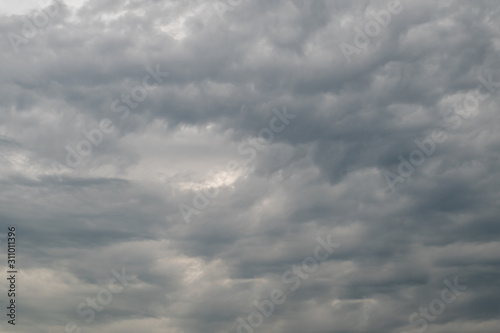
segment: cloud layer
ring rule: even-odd
[[[499,6],[497,1],[384,1],[374,0],[206,1],[88,0],[40,6],[31,11],[5,7],[0,18],[0,178],[0,234],[7,234],[7,226],[17,226],[20,275],[18,322],[15,328],[1,321],[2,332],[58,333],[68,331],[123,333],[280,332],[335,333],[425,331],[431,333],[496,333],[500,322],[500,282],[499,203],[500,135]],[[273,291],[282,290],[287,296],[260,325],[241,326],[257,308],[254,303],[270,299]],[[319,237],[326,239],[341,245],[310,274],[302,268],[305,258],[314,257]],[[131,281],[104,306],[93,308],[87,299],[103,300],[104,290],[123,267]],[[435,317],[431,304],[454,279],[468,288]],[[192,209],[188,224],[179,207],[184,204]],[[283,277],[290,269],[300,287]],[[428,319],[418,308],[431,306]],[[5,259],[7,247],[2,241],[0,253]],[[1,283],[0,294],[5,296],[8,285]],[[286,108],[291,118],[280,118]]]

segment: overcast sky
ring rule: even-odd
[[[0,12],[0,232],[0,262],[7,262],[6,228],[16,226],[19,276],[16,326],[7,323],[7,268],[2,264],[0,290],[1,332],[60,333],[64,332],[149,333],[347,333],[362,332],[495,333],[500,325],[500,113],[500,5],[497,0],[300,0],[280,1],[145,0],[33,1],[1,1]],[[281,302],[271,300],[282,290]]]

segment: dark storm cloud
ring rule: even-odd
[[[19,311],[21,331],[62,332],[67,322],[76,322],[83,331],[129,332],[238,332],[238,320],[258,311],[253,302],[269,299],[273,288],[291,288],[282,275],[314,253],[317,237],[330,234],[341,246],[306,279],[255,331],[282,332],[399,332],[422,328],[423,322],[412,328],[408,318],[431,304],[455,277],[468,288],[434,320],[427,320],[427,332],[496,332],[498,327],[499,264],[498,221],[500,144],[498,106],[500,93],[483,85],[481,93],[492,92],[471,117],[461,117],[461,126],[447,129],[447,138],[405,182],[388,191],[384,172],[396,173],[402,156],[406,159],[433,130],[451,124],[445,113],[477,89],[481,76],[494,82],[488,87],[498,89],[499,7],[496,1],[400,1],[401,11],[348,62],[340,46],[344,42],[356,47],[356,35],[391,1],[227,1],[92,1],[77,7],[68,2],[15,53],[6,34],[22,34],[23,24],[37,12],[0,16],[1,47],[0,66],[0,228],[17,225],[25,297]],[[275,110],[284,108],[297,117],[256,153],[247,173],[227,172],[226,165],[231,159],[243,163],[250,155],[238,151],[268,126]],[[75,308],[89,297],[95,297],[122,266],[135,279],[88,324]],[[78,144],[90,138],[84,132],[102,130],[102,119],[110,120],[114,130],[93,137],[92,151],[76,168],[66,165],[67,145],[78,152]],[[179,213],[179,206],[211,187],[221,192],[187,225]],[[131,97],[149,74],[152,88],[141,101]],[[157,81],[151,71],[167,73]]]

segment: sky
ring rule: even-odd
[[[304,333],[495,333],[500,325],[500,113],[500,4],[495,0],[289,0],[261,1],[239,0],[58,0],[2,1],[0,12],[0,276],[0,332],[61,333],[103,332],[108,333]],[[16,265],[16,318],[9,324],[7,249],[8,227],[15,227]]]

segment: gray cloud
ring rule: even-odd
[[[404,9],[348,63],[339,44],[354,44],[355,28],[364,29],[374,13],[388,8],[388,1],[223,1],[230,9],[220,17],[211,1],[91,1],[60,4],[58,13],[15,53],[7,37],[10,32],[22,35],[23,24],[44,6],[27,11],[5,7],[0,17],[0,73],[0,234],[7,233],[7,226],[16,225],[20,268],[18,325],[1,324],[5,332],[63,332],[66,322],[74,322],[85,332],[237,332],[238,318],[246,318],[276,288],[291,287],[282,281],[282,274],[313,254],[317,237],[330,234],[341,246],[254,331],[335,333],[412,331],[408,317],[440,297],[445,281],[458,277],[468,288],[426,327],[426,332],[497,332],[499,321],[500,264],[498,236],[500,139],[498,108],[500,92],[493,91],[471,117],[460,116],[461,126],[446,129],[447,138],[405,181],[388,192],[384,172],[397,173],[401,156],[407,158],[417,147],[415,143],[451,123],[445,114],[478,88],[478,75],[500,83],[498,65],[500,9],[496,1],[400,1]],[[248,173],[228,172],[225,167],[231,159],[244,164],[249,155],[239,153],[239,146],[257,138],[261,129],[267,127],[275,109],[285,108],[297,117],[267,145],[257,151]],[[122,266],[135,279],[88,324],[76,311],[78,305],[99,292]],[[98,129],[105,118],[114,126],[76,168],[66,165],[67,145],[75,149],[87,138],[83,132]],[[142,85],[149,67],[168,72],[135,107],[127,106],[128,117],[112,108],[126,106],[122,96]],[[179,213],[179,205],[210,187],[221,193],[187,225]],[[0,283],[0,293],[6,296],[7,284]],[[6,249],[2,240],[0,254],[6,258]]]

